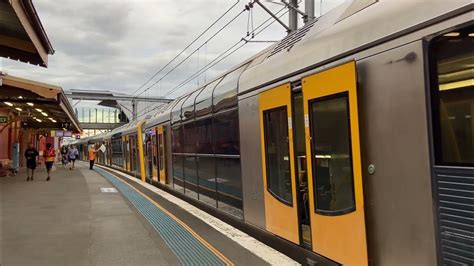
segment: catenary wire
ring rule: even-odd
[[[206,33],[214,26],[224,17],[234,8],[235,8],[240,1],[241,0],[238,0],[230,7],[220,16],[209,26],[199,35],[190,43],[183,49],[173,58],[166,64],[156,72],[148,79],[137,89],[131,94],[133,95],[136,93],[141,89],[160,73],[173,62],[181,55],[191,46],[195,43]]]

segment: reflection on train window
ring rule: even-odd
[[[216,194],[215,161],[215,157],[198,157],[198,171],[199,193],[199,200],[215,207],[217,198]]]
[[[290,161],[288,131],[288,125],[287,106],[276,108],[277,109],[268,110],[263,113],[264,125],[265,146],[266,164],[267,186],[268,191],[274,195],[278,199],[288,204],[292,205],[291,173],[290,172]]]
[[[183,125],[184,129],[183,136],[183,153],[195,153],[196,151],[196,130],[194,122],[191,122]]]
[[[192,197],[197,199],[198,197],[198,187],[197,166],[196,157],[194,156],[183,156],[184,160],[184,166],[185,194]]]
[[[172,130],[172,153],[182,153],[182,141],[183,143],[182,136],[182,129],[179,125],[178,127],[174,127]]]
[[[173,177],[173,184],[175,189],[183,193],[184,193],[184,186],[183,177],[184,171],[183,166],[184,160],[184,156],[178,155],[173,155],[172,157]]]
[[[436,164],[447,165],[474,165],[474,25],[461,30],[457,30],[443,35],[434,39],[431,43],[430,55],[432,60],[432,76],[434,85],[431,90],[433,121],[435,154]]]
[[[217,184],[218,200],[218,208],[223,210],[231,214],[241,218],[243,217],[242,206],[242,183],[241,176],[240,159],[232,158],[216,158],[216,164],[217,176],[216,180]]]
[[[218,114],[214,118],[213,128],[214,144],[214,153],[216,154],[239,155],[240,153],[239,131],[238,112],[235,108],[234,110]]]
[[[197,153],[202,154],[213,154],[212,135],[212,118],[204,118],[206,119],[201,119],[196,121],[195,123],[196,129]]]
[[[351,148],[350,133],[350,125],[348,105],[348,93],[343,93],[315,100],[310,105],[311,127],[313,166],[313,182],[315,185],[315,200],[316,212],[325,215],[334,215],[346,213],[355,210]]]

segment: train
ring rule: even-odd
[[[474,202],[474,7],[471,0],[438,1],[434,0],[416,1],[365,0],[348,1],[321,17],[309,22],[280,41],[194,90],[185,93],[148,118],[135,121],[101,135],[69,142],[79,147],[85,159],[88,145],[105,146],[107,151],[98,153],[98,163],[124,172],[160,187],[168,188],[191,202],[208,206],[216,213],[222,214],[337,264],[354,265],[474,265]]]

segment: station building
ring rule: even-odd
[[[28,147],[28,143],[33,143],[38,150],[43,150],[47,142],[59,147],[60,135],[69,134],[80,132],[81,128],[67,99],[62,88],[57,86],[46,84],[9,75],[0,69],[0,175],[8,174],[9,170],[13,170],[24,165],[22,153]],[[48,63],[48,56],[54,54],[54,50],[43,27],[31,0],[0,0],[0,57],[40,66],[47,67]]]

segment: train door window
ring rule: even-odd
[[[316,212],[323,215],[334,215],[351,212],[355,210],[355,205],[350,134],[350,126],[348,92],[338,94],[317,99],[310,102],[310,119],[311,121],[310,132],[313,143],[312,147],[313,163],[313,177]]]
[[[474,41],[474,26],[472,25],[463,29],[454,31],[435,38],[430,44],[430,54],[432,61],[431,69],[433,80],[433,85],[431,91],[434,147],[435,153],[435,162],[437,165],[466,166],[474,166],[474,160]]]
[[[302,244],[307,247],[311,247],[311,238],[310,215],[307,172],[306,153],[305,132],[304,117],[303,96],[301,91],[293,94],[293,120],[294,122],[293,135],[295,155],[297,184],[297,191],[298,213]]]
[[[159,170],[163,170],[164,168],[164,143],[163,134],[158,134],[158,162]]]
[[[153,176],[158,176],[157,171],[158,168],[159,170],[158,163],[158,148],[159,150],[158,143],[158,134],[154,133],[156,134],[151,136],[152,146],[152,152],[151,157],[152,155],[153,171]],[[154,131],[155,131],[155,129],[151,129]]]
[[[289,146],[288,125],[287,106],[277,108],[268,110],[263,112],[265,141],[266,166],[267,172],[267,190],[278,199],[288,205],[292,205],[292,199]]]

